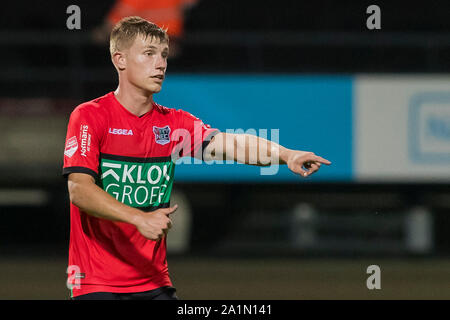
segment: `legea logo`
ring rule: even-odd
[[[123,129],[109,128],[109,129],[108,133],[116,135],[133,135],[133,131],[130,129]]]
[[[410,119],[409,127],[410,137],[409,141],[410,153],[412,160],[418,162],[446,162],[450,163],[450,92],[446,93],[442,92],[426,93],[417,95],[411,100],[409,117]]]

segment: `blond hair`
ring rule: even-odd
[[[140,17],[136,16],[129,16],[131,17],[126,17],[120,20],[113,28],[110,35],[110,49],[111,57],[116,52],[127,48],[131,46],[138,35],[142,35],[146,38],[150,36],[152,39],[155,38],[159,39],[162,42],[169,42],[169,37],[166,30],[161,28],[155,24]]]

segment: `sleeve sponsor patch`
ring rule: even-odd
[[[72,157],[77,150],[78,149],[78,145],[76,136],[74,136],[68,139],[65,148],[64,153],[68,158]]]
[[[90,149],[91,139],[91,134],[87,131],[89,130],[89,126],[87,125],[82,125],[80,126],[80,130],[81,150],[81,156],[87,157],[86,156],[88,155],[86,153],[91,150]]]

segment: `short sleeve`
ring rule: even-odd
[[[92,175],[97,180],[99,161],[100,138],[97,133],[98,129],[98,125],[94,115],[89,109],[77,107],[72,113],[69,120],[66,137],[64,152],[64,156],[63,175],[66,176],[71,173],[84,173]]]
[[[215,128],[211,128],[211,126],[205,123],[201,120],[188,112],[182,110],[178,110],[180,113],[180,128],[187,130],[189,133],[190,139],[187,140],[190,141],[190,146],[184,149],[182,156],[189,156],[194,157],[199,159],[203,159],[203,152],[213,137],[221,131]],[[186,151],[189,151],[189,154],[186,154]]]

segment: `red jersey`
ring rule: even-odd
[[[118,102],[113,92],[79,106],[71,113],[66,139],[63,174],[84,173],[94,177],[97,185],[121,202],[144,211],[150,211],[163,207],[169,207],[175,166],[173,159],[182,156],[202,157],[202,151],[210,138],[219,131],[204,124],[197,118],[187,112],[164,107],[154,103],[151,111],[139,117],[130,112]],[[72,288],[72,297],[93,292],[115,292],[120,293],[141,292],[171,285],[166,260],[166,237],[159,241],[149,240],[142,236],[133,225],[94,217],[84,212],[71,203],[70,208],[70,231],[68,285]]]

